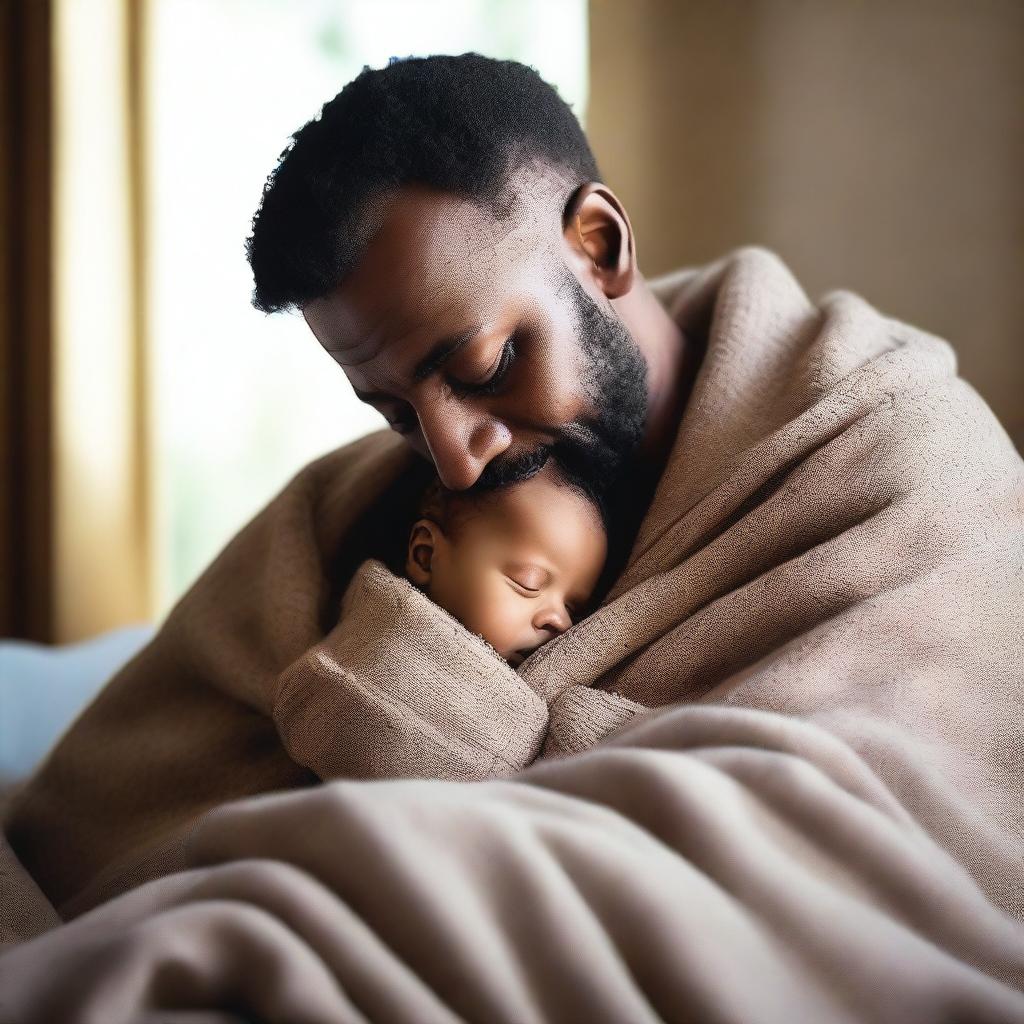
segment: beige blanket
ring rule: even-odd
[[[551,707],[480,635],[473,633],[378,559],[369,559],[360,566],[344,596],[340,621],[331,633],[283,676],[272,714],[289,755],[324,779],[425,777],[466,781],[505,777],[527,766],[539,756],[583,750],[645,706],[613,694],[590,689],[584,702],[570,700],[571,693]]]
[[[243,1005],[271,1020],[393,1020],[1024,1021],[1024,668],[1024,464],[986,405],[958,375],[949,344],[880,314],[855,295],[836,291],[812,305],[776,256],[745,248],[714,264],[654,282],[658,296],[705,353],[668,465],[624,571],[599,609],[512,671],[494,651],[386,567],[423,472],[397,438],[376,433],[309,466],[236,538],[170,616],[154,641],[110,683],[13,803],[5,826],[14,852],[5,874],[10,934],[21,937],[79,915],[0,957],[15,1019],[54,1020],[55,975],[75,980],[78,1004],[98,999],[97,1020],[133,1020],[136,1006]]]

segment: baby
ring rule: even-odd
[[[600,505],[567,482],[551,459],[531,479],[473,496],[447,489],[435,479],[424,493],[408,540],[405,573],[410,581],[472,631],[482,636],[514,668],[531,653],[584,615],[603,569],[607,553],[606,520]]]

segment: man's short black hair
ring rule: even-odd
[[[266,313],[298,307],[329,292],[354,268],[374,228],[371,203],[405,184],[418,183],[471,200],[503,221],[514,210],[508,179],[523,166],[554,171],[569,195],[582,183],[602,180],[584,132],[568,104],[530,65],[470,53],[392,59],[384,69],[366,68],[323,107],[319,115],[296,132],[267,181],[245,250],[256,281],[252,304]]]

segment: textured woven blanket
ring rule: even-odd
[[[512,670],[489,646],[389,569],[425,475],[397,437],[375,433],[306,467],[234,541],[181,601],[156,636],[84,713],[8,808],[3,882],[11,947],[0,959],[11,1019],[54,1020],[84,1005],[101,1020],[137,1020],[152,1008],[241,1007],[263,1019],[295,1021],[1024,1021],[1024,463],[985,403],[959,375],[947,342],[881,314],[854,293],[835,291],[812,303],[775,255],[749,247],[651,284],[704,356],[667,465],[624,570],[598,609]]]

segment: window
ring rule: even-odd
[[[584,122],[586,95],[586,0],[360,0],[215,0],[152,0],[148,27],[147,276],[150,351],[147,361],[153,444],[151,453],[157,610],[161,617],[231,537],[310,459],[384,425],[381,416],[355,399],[341,369],[318,346],[298,314],[265,316],[250,307],[251,279],[243,248],[264,182],[290,136],[365,66],[384,67],[389,57],[473,51],[530,64],[555,87]]]

